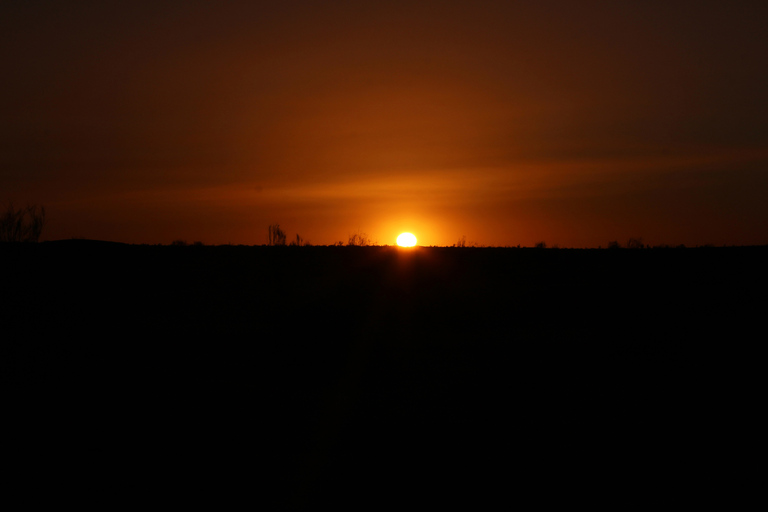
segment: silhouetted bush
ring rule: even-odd
[[[621,245],[617,242],[619,241],[612,241],[608,243],[608,249],[620,249],[621,247]]]
[[[366,246],[371,245],[371,241],[366,233],[357,232],[356,234],[349,235],[349,239],[347,245],[350,246]]]
[[[268,245],[273,246],[282,246],[286,245],[286,236],[284,232],[280,229],[279,224],[273,224],[268,227]]]
[[[176,239],[178,240],[174,240],[171,244],[173,246],[186,246],[188,245],[186,241],[181,239]]]
[[[29,205],[25,208],[16,209],[10,201],[6,210],[0,217],[0,242],[38,242],[40,236],[44,225],[45,217],[45,209],[36,205]]]
[[[545,242],[543,241],[541,241],[537,243],[536,242],[535,247],[537,249],[545,249],[547,246]]]
[[[642,241],[642,238],[630,238],[627,243],[626,247],[630,249],[640,249],[645,248],[645,246]]]
[[[291,241],[290,246],[300,246],[305,245],[304,242],[304,241],[300,236],[299,234],[296,234],[296,239]]]

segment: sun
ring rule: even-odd
[[[411,247],[415,246],[417,241],[415,236],[411,233],[401,233],[397,238],[397,245],[401,247]]]

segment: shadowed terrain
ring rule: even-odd
[[[612,250],[349,247],[139,246],[77,240],[0,246],[2,305],[2,376],[11,430],[6,439],[17,457],[18,474],[41,482],[44,473],[58,475],[71,493],[107,492],[138,502],[152,491],[176,497],[221,499],[245,491],[255,503],[295,507],[323,502],[352,507],[403,503],[505,503],[652,502],[667,491],[682,496],[723,487],[734,471],[735,454],[747,446],[757,378],[750,363],[762,342],[755,330],[764,312],[766,247]]]

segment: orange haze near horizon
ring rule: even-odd
[[[389,2],[383,5],[289,1],[276,5],[247,2],[166,2],[161,6],[140,0],[122,7],[97,2],[35,5],[9,2],[0,7],[0,61],[5,79],[0,86],[0,201],[44,204],[49,215],[42,239],[78,237],[138,243],[168,243],[176,239],[209,243],[265,244],[268,225],[278,222],[291,240],[297,233],[312,244],[333,244],[360,230],[377,243],[393,245],[401,232],[415,233],[419,245],[452,245],[464,236],[469,245],[530,246],[540,241],[567,247],[593,247],[640,236],[649,244],[768,244],[768,101],[765,96],[768,10],[762,2],[675,1],[662,4],[552,1],[520,5],[513,2]]]

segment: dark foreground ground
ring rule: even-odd
[[[5,466],[14,474],[12,487],[27,489],[29,498],[50,497],[81,503],[221,503],[235,497],[255,506],[360,508],[497,503],[513,505],[667,503],[671,500],[737,501],[759,478],[747,465],[757,456],[754,440],[764,399],[760,391],[768,247],[628,250],[573,250],[340,247],[149,247],[82,241],[0,246],[0,304]]]

